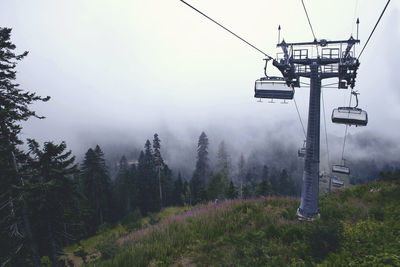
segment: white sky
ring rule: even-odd
[[[293,102],[287,105],[259,103],[253,97],[254,80],[263,76],[263,55],[249,47],[177,0],[71,0],[67,1],[41,0],[29,1],[1,0],[0,5],[0,26],[13,28],[13,40],[20,51],[29,50],[29,55],[19,66],[18,81],[22,87],[52,97],[49,103],[34,105],[39,114],[47,116],[46,120],[29,120],[23,131],[24,137],[33,137],[41,141],[53,140],[58,141],[65,140],[75,153],[81,153],[97,142],[120,142],[137,139],[141,146],[155,132],[165,136],[172,133],[185,141],[195,141],[201,131],[221,133],[221,138],[233,137],[247,144],[271,131],[279,122],[280,130],[276,134],[292,138],[301,145],[302,133]],[[392,1],[362,57],[356,87],[360,92],[360,107],[368,111],[370,120],[366,128],[350,128],[350,134],[375,134],[399,143],[400,99],[398,67],[400,38],[400,1]],[[239,1],[235,0],[194,0],[188,2],[271,55],[281,52],[275,47],[278,37],[277,26],[282,25],[281,37],[289,42],[312,41],[312,36],[300,0]],[[354,22],[359,17],[361,46],[365,42],[387,0],[304,0],[318,39],[347,39],[356,29]],[[329,122],[332,108],[347,104],[349,90],[324,89],[329,135],[341,137],[345,127]],[[307,114],[308,88],[296,90],[296,97],[304,121]]]

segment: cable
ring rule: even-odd
[[[324,101],[324,97],[323,90],[321,90],[322,101],[323,111],[324,122],[325,134],[326,143],[327,151],[328,166],[331,166],[330,157],[328,141],[327,128],[326,119],[325,106]]]
[[[216,24],[233,35],[247,44],[258,51],[264,55],[269,59],[273,59],[273,58],[264,52],[247,41],[241,37],[231,31],[219,23],[202,12],[194,7],[183,0],[179,0],[202,15]]]
[[[381,14],[374,27],[367,40],[358,57],[357,60],[359,59],[368,43],[375,30],[381,19],[387,7],[391,0],[388,0],[388,1],[385,6]]]
[[[348,125],[346,125],[345,131],[343,144],[342,151],[341,161],[343,162],[344,157],[344,153],[345,149],[346,141],[348,129]],[[349,107],[351,106],[352,96],[354,94],[350,93]]]
[[[307,17],[308,22],[312,32],[314,39],[315,41],[316,39],[315,35],[313,29],[313,28],[311,24],[309,16],[307,11],[303,0],[302,0],[302,4],[306,15]]]
[[[293,98],[297,112],[302,128],[305,138],[306,139],[307,139],[306,134],[305,128],[301,118],[297,104],[295,99],[293,96]]]

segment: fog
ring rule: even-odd
[[[64,141],[80,160],[88,148],[100,144],[110,161],[117,161],[122,154],[135,158],[147,139],[152,139],[154,133],[160,134],[163,155],[173,169],[189,175],[195,164],[197,140],[202,131],[206,132],[210,140],[210,157],[214,158],[219,142],[225,140],[234,165],[242,152],[247,158],[261,154],[259,161],[269,161],[279,150],[296,152],[303,143],[304,137],[293,102],[271,104],[266,101],[259,103],[253,97],[254,80],[263,76],[263,55],[222,30],[177,0],[142,1],[138,0],[125,1],[87,0],[57,1],[44,0],[30,1],[2,0],[0,4],[0,26],[13,28],[12,39],[20,51],[29,50],[29,56],[18,65],[18,81],[22,88],[53,97],[49,102],[36,104],[32,107],[46,120],[32,119],[23,124],[23,138],[34,138],[40,141]],[[398,70],[400,35],[400,3],[392,1],[360,60],[361,64],[356,82],[356,88],[360,93],[360,107],[369,111],[368,127],[349,127],[345,158],[355,160],[373,159],[382,162],[394,162],[399,156],[400,95]],[[289,42],[312,41],[312,36],[300,1],[252,1],[189,1],[195,6],[271,55],[280,52],[275,46],[278,39],[277,26],[282,25],[281,37]],[[361,22],[359,36],[361,43],[355,50],[360,51],[386,2],[373,0],[357,1],[311,1],[305,1],[317,38],[333,39],[346,39],[356,34],[355,20],[358,16]],[[340,161],[344,130],[344,125],[334,125],[329,121],[332,108],[348,104],[349,90],[323,88],[331,164]],[[307,121],[308,88],[298,88],[295,95],[303,122]],[[329,166],[326,150],[324,125],[321,121],[321,170]],[[271,74],[278,74],[270,65]]]

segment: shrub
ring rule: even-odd
[[[81,258],[84,263],[86,263],[86,258],[88,255],[88,253],[82,248],[84,247],[79,247],[78,250],[74,251],[73,254],[73,255]]]
[[[148,215],[150,220],[149,221],[150,224],[152,225],[157,224],[160,220],[160,218],[158,214],[154,213],[149,213]]]
[[[118,245],[116,241],[116,237],[112,234],[110,234],[105,236],[98,242],[98,243],[95,247],[95,249],[99,251],[101,255],[101,258],[106,260],[107,259],[113,259],[118,249]]]
[[[302,240],[304,237],[305,231],[296,225],[291,225],[287,227],[283,231],[282,236],[281,238],[283,242],[287,243],[291,243],[297,240]]]
[[[374,206],[369,209],[369,215],[376,220],[381,221],[385,220],[384,219],[384,213],[382,209],[382,207]]]
[[[106,222],[102,224],[101,224],[98,229],[97,232],[97,234],[103,234],[107,232],[111,229],[111,224],[107,222]]]
[[[126,230],[131,231],[136,230],[142,227],[142,223],[141,221],[142,217],[140,212],[139,209],[136,209],[136,210],[129,213],[123,218],[121,222],[123,226],[124,226]]]
[[[307,225],[306,245],[307,245],[310,255],[315,258],[320,260],[326,257],[330,252],[334,252],[338,250],[341,246],[343,239],[343,225],[340,221],[336,220],[332,220],[325,222],[318,220]]]

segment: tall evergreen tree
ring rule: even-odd
[[[40,242],[40,250],[46,253],[51,258],[53,266],[58,266],[58,257],[62,247],[67,245],[65,239],[71,239],[72,237],[68,230],[68,226],[76,224],[80,221],[79,214],[81,197],[78,193],[76,184],[73,179],[73,175],[78,172],[77,165],[74,164],[75,157],[71,157],[71,151],[65,152],[66,145],[63,141],[59,146],[50,142],[45,143],[42,151],[35,140],[28,140],[30,155],[29,166],[32,171],[32,177],[29,181],[29,185],[24,186],[29,188],[29,201],[31,208],[35,235],[46,242]]]
[[[295,195],[296,193],[295,186],[292,180],[289,176],[286,169],[283,169],[281,172],[279,182],[279,193],[283,195]]]
[[[237,189],[231,180],[230,182],[226,192],[226,197],[229,199],[234,199],[238,197],[239,193]]]
[[[154,154],[153,153],[155,166],[157,170],[158,179],[159,195],[161,205],[162,205],[163,199],[162,187],[161,176],[161,168],[162,168],[164,163],[163,158],[162,159],[160,148],[161,150],[161,141],[159,138],[157,133],[154,134],[153,144]]]
[[[174,197],[174,182],[172,176],[172,170],[170,169],[169,168],[167,164],[164,164],[161,175],[162,191],[163,195],[162,196],[163,205],[168,206],[173,205]]]
[[[173,205],[182,206],[184,201],[184,185],[182,179],[180,171],[176,180],[174,183],[173,200]]]
[[[221,173],[218,172],[212,176],[211,180],[208,185],[207,188],[207,196],[208,200],[223,199],[225,198],[225,194],[227,190],[228,185],[224,179]]]
[[[190,187],[191,185],[191,192],[193,204],[197,203],[203,200],[206,185],[207,185],[210,178],[210,173],[208,153],[208,148],[209,142],[206,135],[203,131],[200,136],[198,141],[197,156],[196,168],[192,177]]]
[[[228,184],[228,182],[230,179],[230,161],[229,156],[226,150],[226,147],[224,141],[222,141],[219,145],[219,146],[217,154],[217,172],[221,173],[222,177],[223,181],[224,179]]]
[[[0,211],[0,217],[8,219],[0,221],[0,248],[2,252],[0,256],[0,265],[7,262],[13,265],[20,265],[16,261],[25,259],[17,253],[26,253],[25,249],[19,249],[23,239],[31,250],[25,254],[31,254],[32,261],[35,266],[39,265],[39,258],[35,243],[32,237],[31,228],[27,209],[23,194],[14,189],[22,185],[23,181],[18,169],[18,165],[22,157],[22,153],[17,146],[22,144],[19,134],[22,128],[20,123],[27,120],[31,117],[42,118],[29,108],[29,105],[37,101],[48,101],[49,97],[43,98],[33,93],[25,91],[15,82],[16,78],[16,69],[18,62],[27,56],[28,52],[24,52],[20,55],[15,53],[16,46],[10,41],[11,33],[11,28],[0,28],[0,202],[2,205]],[[17,203],[15,199],[22,197],[21,203]]]
[[[92,222],[90,230],[92,232],[96,230],[98,226],[104,223],[106,219],[109,219],[111,196],[111,181],[106,168],[102,150],[97,145],[95,149],[96,150],[90,149],[86,152],[81,169],[81,186],[83,194],[85,195],[91,208],[93,213]]]
[[[134,173],[135,169],[133,166],[130,170],[129,168],[127,160],[125,156],[122,156],[119,165],[117,176],[115,180],[114,198],[117,203],[115,209],[118,211],[114,211],[118,219],[122,218],[130,212],[134,210],[135,195],[134,188]]]
[[[155,166],[155,162],[152,148],[151,144],[148,139],[145,144],[145,152],[141,151],[138,161],[138,177],[139,203],[139,207],[141,211],[144,215],[150,212],[154,212],[160,210],[160,202],[159,195],[157,174]]]
[[[184,197],[184,205],[192,205],[192,196],[189,182],[185,180],[184,183],[183,187],[184,189],[184,193],[183,191]]]
[[[263,178],[259,184],[256,189],[256,195],[259,196],[266,196],[270,194],[271,192],[270,184],[268,180],[264,178]]]

